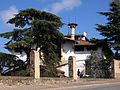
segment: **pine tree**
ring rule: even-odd
[[[118,55],[118,53],[120,49],[120,2],[117,0],[115,0],[111,3],[110,4],[111,8],[109,10],[111,11],[107,12],[97,12],[107,17],[108,23],[107,21],[106,25],[103,25],[95,24],[99,27],[96,28],[100,33],[102,35],[109,41],[109,45],[113,48],[114,48],[115,52],[116,50],[115,54],[115,57],[119,56]]]
[[[13,70],[13,73],[15,69],[20,68],[24,68],[25,66],[23,65],[25,65],[23,61],[16,56],[11,54],[8,54],[0,52],[0,75],[2,72],[2,74],[7,71]],[[6,68],[6,70],[3,69]]]
[[[60,19],[62,19],[61,18],[55,15],[44,11],[41,11],[31,8],[30,9],[22,10],[16,15],[15,16],[15,17],[11,19],[6,23],[14,24],[16,28],[17,27],[20,29],[14,29],[13,31],[5,33],[0,34],[1,37],[11,39],[5,44],[6,46],[6,48],[13,50],[17,52],[21,52],[24,51],[27,55],[27,61],[26,59],[27,64],[29,63],[30,55],[30,51],[33,49],[38,50],[40,47],[39,52],[43,52],[44,59],[44,63],[53,73],[53,75],[56,71],[56,65],[59,64],[60,60],[56,55],[56,50],[58,49],[58,45],[60,45],[64,39],[64,38],[63,34],[58,31],[60,27],[62,27],[63,24]],[[34,44],[36,47],[33,48]]]

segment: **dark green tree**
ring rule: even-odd
[[[11,71],[12,70],[14,74],[14,71],[19,68],[25,68],[25,66],[23,65],[25,65],[23,61],[18,58],[17,56],[10,54],[8,54],[0,52],[0,75],[2,73],[3,74],[7,71]],[[5,70],[3,69],[6,68]]]
[[[6,48],[10,49],[8,50],[13,50],[17,52],[21,52],[23,51],[25,52],[27,56],[27,60],[26,61],[28,65],[29,63],[30,55],[30,51],[34,49],[37,50],[39,50],[39,52],[43,52],[44,61],[43,59],[43,61],[46,66],[51,70],[52,74],[55,74],[56,70],[55,68],[58,63],[59,65],[60,60],[57,56],[56,54],[59,49],[58,49],[59,47],[58,46],[63,42],[64,38],[63,34],[58,31],[60,27],[62,27],[63,24],[60,19],[62,19],[61,18],[55,15],[44,11],[41,11],[31,8],[30,9],[22,10],[17,14],[16,14],[14,18],[10,19],[7,23],[14,24],[16,28],[17,27],[20,29],[14,29],[13,31],[5,33],[0,34],[1,37],[10,39],[6,44]]]
[[[109,45],[113,48],[114,48],[115,52],[115,57],[117,57],[120,49],[120,1],[116,0],[114,0],[111,4],[110,2],[111,9],[110,7],[109,12],[98,12],[98,13],[103,15],[107,17],[108,23],[107,21],[106,25],[103,25],[95,24],[99,27],[96,28],[100,33],[102,35],[109,41]]]

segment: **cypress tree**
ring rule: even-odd
[[[120,49],[120,1],[119,0],[115,0],[110,3],[110,7],[111,7],[108,12],[98,12],[98,13],[103,15],[107,17],[108,22],[104,25],[95,24],[97,25],[97,28],[96,28],[100,33],[102,35],[109,41],[109,45],[113,48],[114,48],[115,52],[115,57],[117,57]]]

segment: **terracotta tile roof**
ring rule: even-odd
[[[84,40],[75,40],[76,42],[75,46],[76,45],[97,45],[94,43],[92,43],[88,41]]]

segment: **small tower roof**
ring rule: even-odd
[[[78,26],[78,24],[74,23],[69,23],[68,26],[69,26],[73,25]]]

